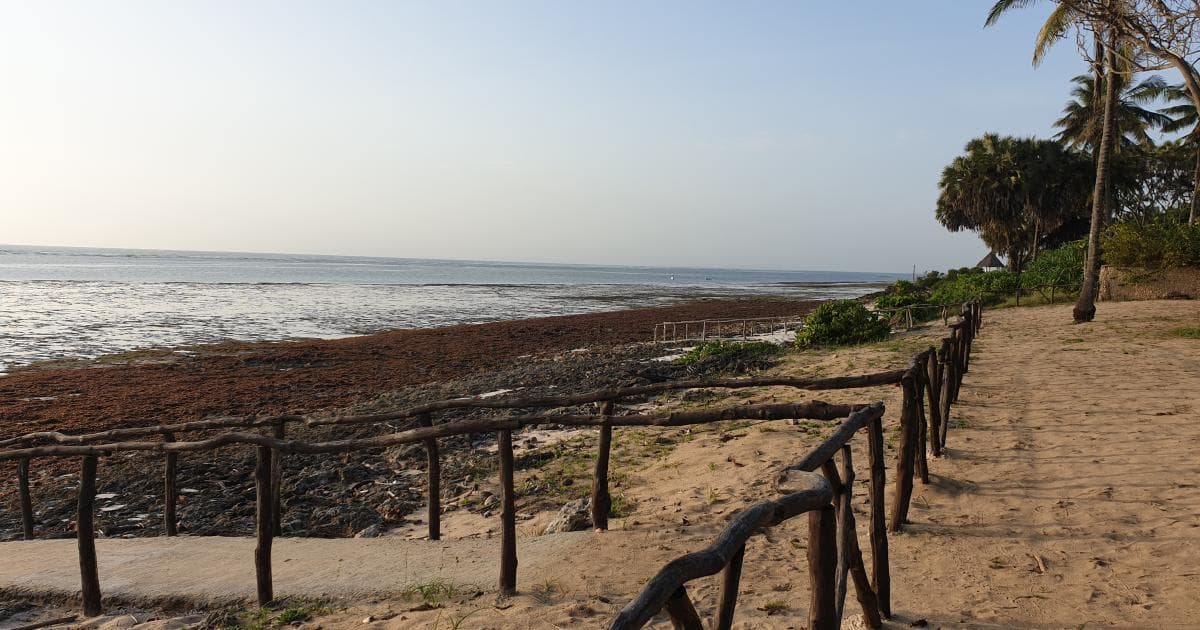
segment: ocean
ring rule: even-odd
[[[234,340],[278,340],[302,338],[334,338],[389,330],[601,311],[705,299],[778,296],[800,299],[850,298],[873,291],[903,274],[570,265],[366,257],[18,246],[0,245],[0,371],[40,360],[93,357],[132,350]]]

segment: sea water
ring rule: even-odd
[[[799,299],[851,297],[871,292],[901,276],[897,274],[572,265],[337,256],[14,246],[0,245],[0,370],[40,360],[91,357],[142,348],[167,347],[230,340],[277,340],[299,338],[335,338],[390,329],[425,327],[610,310],[705,299],[778,296]]]

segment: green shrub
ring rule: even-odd
[[[879,314],[869,310],[861,303],[851,300],[834,300],[824,302],[813,312],[806,317],[804,327],[797,335],[796,344],[801,347],[857,344],[881,340],[887,337],[890,331],[888,324],[880,318]]]
[[[1139,266],[1152,268],[1200,265],[1200,225],[1193,225],[1157,222],[1141,224],[1132,222],[1123,222],[1111,226],[1103,233],[1101,247],[1106,264],[1122,266]]]
[[[782,348],[775,344],[763,341],[743,342],[718,340],[699,344],[677,360],[678,364],[709,370],[726,370],[743,371],[749,369],[761,369],[770,366],[775,356],[782,352]]]
[[[1063,245],[1057,248],[1040,253],[1038,257],[1027,266],[1022,276],[1022,285],[1029,287],[1054,285],[1081,286],[1083,278],[1083,266],[1087,249],[1087,239],[1081,239]]]
[[[1006,270],[984,272],[980,270],[961,270],[948,274],[946,279],[937,285],[931,295],[933,304],[954,305],[978,299],[985,304],[993,304],[1002,300],[1003,296],[1015,293],[1017,282],[1016,275]]]

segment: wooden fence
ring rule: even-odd
[[[787,472],[804,475],[804,488],[778,499],[758,503],[737,514],[707,549],[677,558],[663,567],[613,620],[610,630],[632,630],[642,627],[664,608],[676,629],[703,630],[704,624],[687,594],[686,582],[723,572],[721,592],[713,628],[727,630],[732,627],[747,539],[759,530],[807,512],[808,516],[809,626],[810,630],[834,630],[840,627],[851,577],[866,626],[880,629],[883,618],[891,618],[891,586],[887,533],[900,531],[906,522],[915,477],[928,484],[927,445],[935,457],[943,454],[951,409],[969,366],[970,348],[983,319],[980,304],[974,302],[961,306],[960,320],[950,326],[950,334],[937,349],[931,348],[916,355],[899,381],[903,391],[899,448],[890,517],[885,519],[885,461],[881,402],[854,412],[825,440],[800,461],[788,467]],[[855,475],[849,440],[864,427],[868,433],[871,570],[869,577],[862,556],[851,505]],[[840,451],[840,469],[833,461]]]
[[[279,534],[282,476],[281,458],[287,454],[342,453],[420,443],[428,452],[429,539],[440,539],[440,458],[437,439],[460,435],[495,432],[497,440],[501,488],[501,568],[498,588],[503,596],[516,593],[517,559],[512,431],[532,425],[598,426],[599,438],[591,495],[592,518],[596,528],[606,529],[611,500],[608,488],[609,457],[614,427],[675,427],[733,420],[777,420],[802,418],[827,421],[847,418],[833,438],[846,440],[869,419],[882,417],[883,405],[834,405],[818,401],[745,405],[674,413],[613,415],[614,403],[620,399],[686,389],[784,386],[800,390],[848,389],[900,383],[905,389],[900,448],[890,530],[897,531],[903,525],[911,496],[914,465],[928,482],[924,452],[926,429],[920,398],[922,390],[940,401],[939,413],[930,415],[929,432],[937,456],[945,442],[945,423],[969,359],[970,342],[981,320],[978,304],[963,305],[961,321],[950,326],[951,334],[936,354],[932,348],[916,356],[908,368],[866,375],[811,379],[779,377],[685,380],[632,387],[603,389],[574,395],[521,398],[454,398],[376,414],[330,417],[283,415],[267,417],[229,417],[165,425],[122,428],[80,435],[41,431],[0,441],[0,461],[16,461],[25,538],[35,537],[28,473],[33,459],[45,457],[79,457],[81,464],[77,525],[83,607],[88,616],[103,611],[94,540],[94,504],[98,458],[120,452],[159,452],[165,457],[164,514],[166,535],[175,535],[176,473],[179,454],[239,445],[256,449],[256,546],[254,556],[258,602],[263,605],[274,599],[271,572],[271,541]],[[416,419],[416,428],[364,438],[318,441],[286,439],[288,424],[349,426],[407,419]],[[433,423],[433,413],[454,409],[552,409],[595,403],[596,414],[578,415],[540,411],[516,415]],[[810,500],[782,498],[778,506],[758,509],[761,519],[744,521],[751,530],[801,513]],[[874,567],[880,609],[888,615],[885,555],[883,568]],[[827,454],[806,471],[826,466],[839,447],[828,440],[813,452]],[[883,470],[878,466],[872,468],[872,481],[882,493]],[[843,450],[843,476],[852,480],[848,451]],[[210,434],[219,429],[268,429],[265,433],[241,431]],[[178,434],[205,431],[203,436],[181,441]],[[877,521],[872,515],[872,542],[875,549]],[[832,482],[832,489],[851,487]],[[884,588],[878,585],[882,569]]]

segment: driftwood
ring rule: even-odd
[[[282,506],[281,502],[282,484],[282,453],[273,453],[271,461],[271,517],[273,536],[282,536]],[[286,437],[286,423],[280,422],[273,426],[273,436],[280,441]]]
[[[933,457],[941,457],[942,453],[940,434],[942,430],[942,420],[940,404],[940,373],[936,351],[931,347],[926,353],[926,363],[923,367],[925,374],[926,388],[929,418],[929,428],[928,435]]]
[[[94,505],[96,489],[97,457],[93,456],[82,457],[76,530],[81,579],[81,596],[85,615],[92,618],[102,613],[101,595],[95,546]]]
[[[510,596],[515,594],[518,562],[516,548],[514,460],[511,431],[502,429],[497,435],[497,439],[500,461],[501,507],[502,528],[501,533],[501,567],[499,581],[499,591],[502,596]]]
[[[596,530],[608,530],[608,518],[611,507],[611,498],[608,475],[612,435],[612,426],[602,426],[599,431],[597,451],[597,458],[595,463],[591,493],[591,514],[593,525]],[[602,416],[612,416],[613,405],[612,401],[606,401],[599,404],[598,413]]]
[[[913,480],[919,427],[917,426],[916,403],[918,394],[916,389],[915,378],[912,374],[907,374],[902,382],[903,394],[903,405],[900,421],[900,440],[897,458],[895,487],[889,527],[889,532],[899,532],[906,520],[913,489]]]
[[[668,600],[665,606],[675,630],[704,630],[702,622],[695,608],[687,594],[685,586],[680,585]]]
[[[891,618],[890,585],[890,573],[885,511],[886,466],[884,454],[884,440],[882,418],[878,417],[868,423],[870,470],[870,540],[872,551],[872,586],[877,597],[880,611],[885,618]]]
[[[638,596],[621,610],[610,626],[612,630],[640,628],[664,607],[676,590],[688,581],[720,572],[732,562],[734,556],[744,547],[746,540],[761,528],[771,526],[798,515],[828,506],[832,496],[831,487],[825,479],[815,473],[803,473],[798,480],[807,487],[774,500],[759,502],[738,513],[718,536],[712,545],[701,551],[690,553],[667,563],[656,575],[649,580]]]
[[[860,388],[898,383],[904,371],[894,370],[875,374],[825,378],[730,378],[685,380],[622,388],[609,388],[576,395],[523,398],[458,398],[429,403],[394,411],[363,415],[325,418],[296,415],[279,415],[268,417],[225,417],[164,425],[122,428],[87,434],[71,435],[53,431],[35,432],[16,437],[0,440],[0,448],[44,442],[60,444],[84,444],[135,437],[227,428],[252,428],[299,422],[312,426],[376,423],[393,421],[449,409],[466,408],[508,409],[515,408],[561,408],[637,396],[643,396],[684,389],[705,388],[736,388],[782,386],[806,390],[828,390]]]
[[[273,591],[271,558],[274,527],[272,520],[273,512],[272,485],[272,452],[269,447],[261,446],[257,450],[258,457],[255,472],[256,496],[256,545],[254,555],[256,575],[257,598],[259,606],[265,606],[273,600]]]
[[[23,538],[30,541],[34,536],[34,525],[32,504],[29,481],[29,469],[30,463],[29,459],[25,458],[18,461],[18,477],[19,499],[22,516],[22,524]]]
[[[844,604],[848,589],[847,574],[854,579],[856,598],[862,609],[866,625],[873,630],[882,627],[878,597],[869,580],[858,542],[857,529],[852,508],[854,473],[850,448],[848,444],[844,448],[840,472],[831,459],[821,470],[834,489],[833,504],[838,520],[838,567],[836,587],[836,594],[839,618],[844,618]]]
[[[427,471],[428,475],[427,502],[428,538],[433,541],[440,540],[440,484],[441,472],[439,448],[436,438],[428,438],[423,441],[427,456]],[[418,417],[418,425],[422,427],[432,427],[432,419],[429,414],[424,414]]]
[[[807,556],[810,575],[810,600],[808,629],[813,630],[838,630],[841,624],[837,611],[834,583],[837,566],[836,519],[833,506],[827,505],[820,509],[809,512],[809,538]]]
[[[166,536],[177,536],[177,517],[176,513],[177,503],[177,465],[178,453],[168,452],[165,457],[164,482],[164,528]],[[172,433],[165,433],[163,437],[164,442],[172,442],[176,439]]]
[[[817,470],[844,446],[853,436],[856,432],[865,426],[873,419],[881,417],[885,411],[882,403],[875,403],[852,412],[828,438],[797,463],[788,466],[786,470],[796,470],[810,472]]]
[[[616,416],[537,414],[497,418],[474,419],[411,429],[391,434],[366,438],[310,442],[283,440],[255,433],[227,433],[196,441],[160,442],[127,442],[73,445],[50,445],[0,451],[0,462],[28,457],[106,455],[121,451],[179,452],[207,450],[235,444],[262,446],[286,453],[322,453],[345,452],[371,448],[383,448],[422,441],[427,439],[465,434],[517,429],[528,426],[548,424],[559,424],[571,426],[683,426],[740,419],[778,420],[800,418],[831,420],[849,415],[859,406],[830,404],[819,401],[734,406],[721,409],[679,412],[663,414],[636,414]]]
[[[744,543],[735,553],[723,573],[721,596],[717,617],[716,630],[731,630],[733,619],[739,592],[740,579],[745,552]]]

